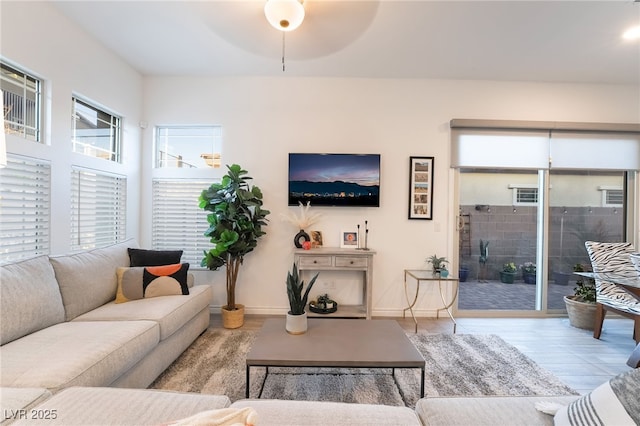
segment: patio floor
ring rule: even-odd
[[[458,310],[535,310],[535,285],[518,282],[507,284],[496,281],[481,282],[475,281],[468,281],[460,283],[458,302]],[[565,310],[564,296],[573,294],[573,290],[575,286],[575,281],[571,281],[567,285],[549,284],[548,305],[548,310]]]

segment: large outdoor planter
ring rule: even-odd
[[[518,274],[515,272],[510,272],[500,271],[500,279],[502,283],[513,284],[516,276]]]
[[[576,296],[565,296],[564,299],[569,319],[571,325],[578,328],[589,330],[593,330],[595,321],[596,311],[596,304],[578,301],[573,299]]]

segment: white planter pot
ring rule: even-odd
[[[304,334],[307,330],[307,316],[306,312],[301,315],[294,315],[287,313],[286,320],[286,331],[290,334],[298,335],[299,334]]]

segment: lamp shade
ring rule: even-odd
[[[264,9],[265,15],[269,23],[275,28],[281,31],[292,31],[299,27],[303,21],[305,16],[305,12],[302,3],[298,0],[267,0]]]

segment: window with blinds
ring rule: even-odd
[[[72,167],[71,199],[71,250],[84,250],[106,246],[123,241],[126,237],[126,177],[93,170]]]
[[[18,260],[39,255],[49,254],[50,226],[50,164],[42,160],[8,154],[6,167],[0,169],[0,263]]]
[[[198,207],[198,200],[202,191],[211,185],[212,180],[182,179],[153,179],[152,219],[152,248],[158,250],[183,250],[182,261],[190,263],[190,269],[199,268],[203,257],[203,252],[211,248],[211,244],[204,233],[208,228],[207,211]]]

